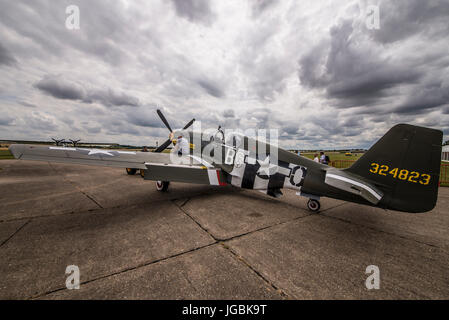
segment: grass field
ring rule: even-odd
[[[347,156],[344,152],[326,152],[326,155],[328,155],[331,161],[340,160],[350,160],[354,161],[359,159],[363,153],[361,153],[351,154],[351,156]],[[307,157],[308,158],[313,159],[315,153],[301,153],[301,156]]]
[[[3,159],[11,159],[15,158],[13,156],[7,148],[1,148],[0,151],[0,160]]]

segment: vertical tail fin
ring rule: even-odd
[[[385,193],[381,205],[394,210],[410,212],[425,212],[433,209],[437,201],[439,173],[440,173],[442,141],[442,132],[438,130],[404,124],[399,124],[392,128],[359,159],[347,171],[358,175],[370,181]]]

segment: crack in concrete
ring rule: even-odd
[[[184,206],[189,202],[191,198],[188,198],[179,206],[180,208]]]
[[[31,219],[30,219],[23,224],[10,236],[0,244],[0,248],[1,247],[4,245],[11,239],[21,230],[29,223],[31,222]]]
[[[234,258],[242,263],[246,266],[259,277],[267,284],[276,291],[282,296],[287,298],[291,298],[289,296],[285,291],[278,287],[264,276],[263,277],[262,273],[257,270],[247,261],[241,256],[239,255],[235,252],[228,246],[225,243],[221,242],[220,243],[221,246],[231,253]]]
[[[90,209],[82,211],[74,212],[67,212],[51,214],[44,215],[30,216],[16,218],[8,219],[0,219],[0,223],[5,222],[25,220],[30,219],[34,219],[51,217],[68,215],[75,214],[83,214],[87,212],[94,212],[99,211],[103,209],[110,209],[127,208],[136,205],[144,205],[148,203],[136,203],[138,204],[133,204],[125,206],[121,205],[112,206],[108,207],[100,207],[96,209]],[[152,200],[147,204],[157,203],[167,201],[172,201],[185,199],[185,197],[178,198],[177,196],[173,198],[164,198]],[[214,190],[209,190],[205,191],[201,191],[200,193],[194,194],[190,197],[197,197],[211,194]],[[69,194],[75,193],[81,191],[78,190],[77,191],[73,191],[66,193]],[[54,195],[50,195],[48,196],[43,196],[40,198],[46,198]],[[237,192],[232,190],[231,193]],[[25,201],[19,201],[22,202],[27,202]],[[60,194],[63,195],[65,194]]]
[[[187,254],[205,248],[218,244],[216,242],[198,247],[184,251],[165,257],[154,260],[147,262],[142,263],[132,267],[124,268],[118,271],[80,282],[80,285],[84,285],[93,282],[113,276],[125,273],[131,271],[136,270],[140,268],[148,266],[161,262]],[[53,289],[40,294],[39,294],[26,298],[26,300],[35,299],[57,292],[68,289],[65,287],[58,287],[60,288]]]
[[[2,205],[15,205],[28,202],[31,200],[42,200],[47,198],[62,197],[63,197],[74,194],[80,192],[77,190],[73,191],[72,191],[57,193],[55,195],[55,193],[47,195],[38,196],[38,197],[29,198],[21,200],[14,201],[8,202],[2,202]]]
[[[173,200],[172,199],[172,203],[182,212],[189,218],[204,231],[217,243],[221,240],[217,238],[204,227],[197,221],[186,211],[183,209],[181,205],[177,205],[175,201]],[[188,199],[190,199],[189,197]]]
[[[51,214],[32,216],[23,217],[8,219],[0,219],[0,223],[7,222],[17,221],[31,219],[35,219],[53,217],[69,215],[76,214],[84,214],[87,212],[95,213],[102,210],[106,209],[110,209],[127,208],[131,207],[135,205],[144,205],[147,203],[139,203],[137,204],[132,204],[124,206],[123,205],[119,205],[107,207],[100,207],[96,209],[91,209],[75,212],[66,212]],[[182,199],[185,199],[185,197],[181,198],[175,198],[157,199],[150,202],[152,204],[167,201],[174,201]],[[204,193],[200,193],[192,196],[193,197],[197,197],[209,194],[210,191]],[[79,191],[73,191],[67,194],[75,193]],[[49,196],[45,196],[41,198],[51,197]]]
[[[257,232],[264,230],[286,223],[293,221],[313,215],[311,214],[294,218],[287,221],[282,222],[267,226],[241,234],[224,239],[221,239],[216,237],[191,216],[187,211],[182,208],[183,205],[178,205],[174,202],[173,202],[178,208],[204,231],[211,237],[214,239],[216,244],[220,244],[224,248],[231,253],[234,258],[242,263],[246,266],[269,286],[272,288],[282,296],[288,298],[289,296],[284,290],[278,287],[265,277],[254,267],[247,261],[243,257],[239,255],[230,248],[225,242]]]
[[[65,176],[61,174],[63,180],[70,183],[70,184],[74,186],[76,190],[83,194],[85,196],[90,200],[96,204],[100,209],[101,209],[105,208],[97,201],[91,196],[89,195],[72,181],[71,180],[66,178]],[[51,169],[55,172],[59,174],[59,173],[53,166],[49,161],[48,163]]]

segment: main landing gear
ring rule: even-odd
[[[156,187],[158,191],[162,192],[166,192],[168,190],[169,184],[171,182],[167,181],[156,181]]]
[[[320,209],[320,202],[317,200],[310,198],[307,203],[307,206],[310,211],[314,212],[318,212]]]
[[[131,168],[126,168],[126,171],[128,175],[135,175],[137,171],[137,169]]]
[[[126,171],[128,175],[134,175],[136,174],[138,169],[132,168],[126,168]],[[145,170],[141,169],[140,168],[139,173],[142,178],[144,178],[145,174]]]

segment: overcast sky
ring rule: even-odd
[[[181,127],[193,117],[202,121],[202,127],[251,128],[279,129],[281,146],[295,148],[368,147],[396,123],[410,123],[441,129],[449,140],[449,1],[417,0],[373,1],[303,1],[214,1],[190,0],[153,1],[0,0],[0,139],[30,139],[69,138],[96,141],[149,145],[166,139],[168,133],[154,111],[160,107],[174,127]],[[66,29],[66,8],[76,4],[80,10],[80,30]],[[370,5],[378,5],[380,10],[380,29],[367,28],[367,11]]]

